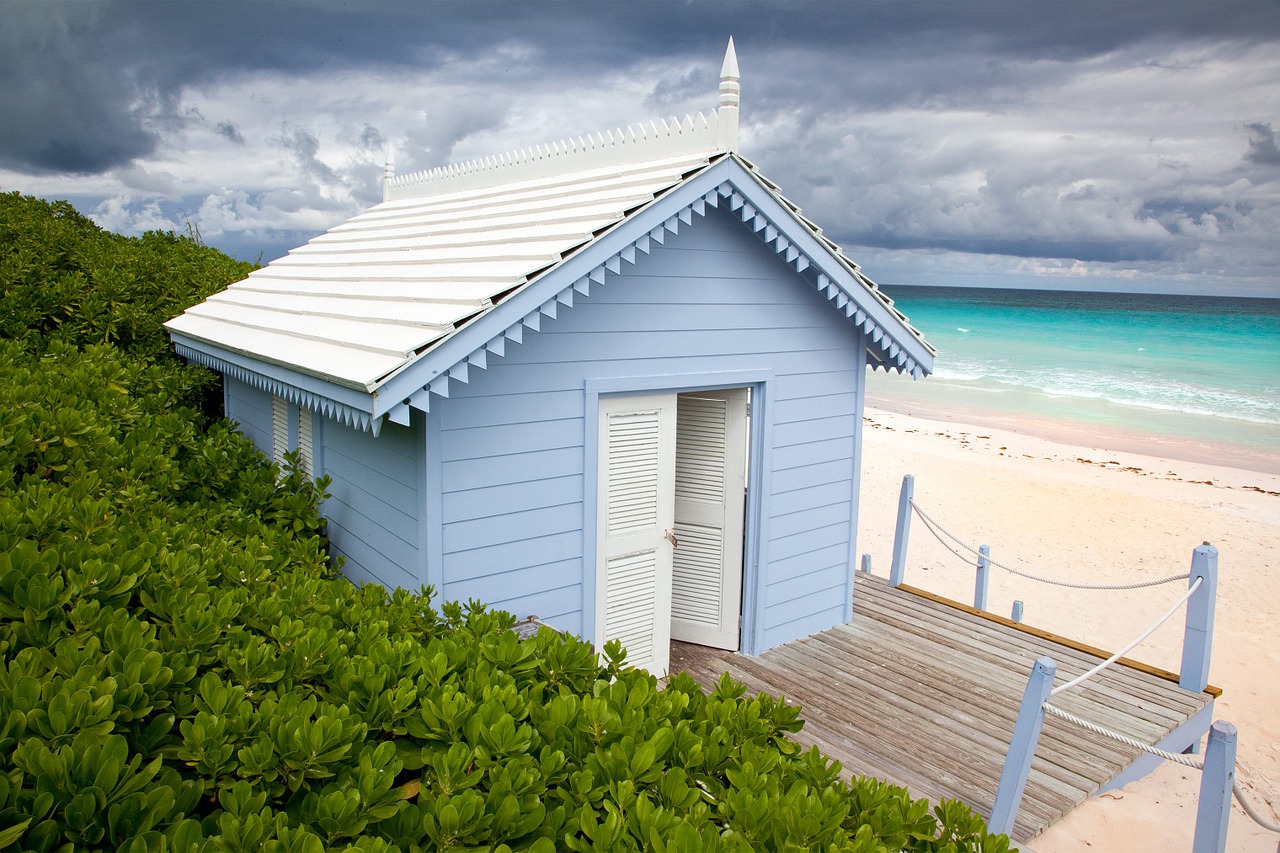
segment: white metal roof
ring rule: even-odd
[[[387,201],[336,227],[190,309],[166,325],[173,332],[355,388],[369,391],[469,320],[491,309],[500,299],[686,177],[709,164],[711,152],[525,180],[503,186],[447,192],[431,196]]]
[[[693,209],[724,204],[799,271],[822,268],[806,274],[833,304],[867,332],[871,363],[919,375],[930,371],[933,351],[906,319],[850,259],[748,162],[737,156],[738,70],[731,43],[722,72],[717,112],[579,138],[396,178],[388,162],[383,203],[324,233],[166,323],[181,353],[251,378],[262,364],[263,386],[285,392],[293,381],[280,376],[311,377],[351,392],[296,391],[310,402],[374,429],[390,404],[393,420],[405,417],[411,397],[425,408],[427,397],[405,389],[423,372],[432,393],[446,393],[449,377],[465,376],[466,363],[483,364],[484,352],[465,351],[484,317],[509,302],[516,313],[506,337],[518,336],[521,323],[536,323],[537,308],[526,318],[523,306],[556,277],[601,248],[600,241],[626,223],[662,215],[653,238],[691,221]],[[712,180],[705,197],[672,212],[645,214],[665,196],[683,193]],[[554,313],[556,301],[572,304],[572,290],[586,291],[588,279],[569,283],[539,310]],[[349,393],[374,395],[384,389],[395,399],[352,408]],[[633,263],[635,250],[649,251],[643,235],[617,256]],[[721,184],[718,174],[736,174],[736,184]],[[430,356],[423,369],[408,370]],[[616,257],[605,267],[617,273]]]

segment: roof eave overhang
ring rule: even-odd
[[[255,358],[170,329],[169,334],[177,354],[189,361],[201,364],[264,392],[278,396],[344,424],[377,433],[385,412],[377,412],[378,395],[367,390],[340,385],[328,380]]]
[[[789,207],[734,155],[711,164],[616,225],[445,340],[380,385],[378,390],[393,421],[407,423],[410,407],[429,412],[431,395],[448,397],[450,381],[468,382],[471,368],[486,369],[489,355],[502,356],[508,343],[520,344],[526,331],[537,332],[544,319],[552,319],[622,269],[711,208],[725,206],[865,333],[871,363],[922,378],[933,371],[934,351],[877,290],[827,243],[799,221],[795,210]]]
[[[803,273],[829,301],[868,335],[869,364],[921,378],[933,372],[935,351],[892,305],[891,301],[846,258],[833,249],[832,245],[798,220],[798,211],[792,208],[764,183],[758,173],[744,165],[734,156],[733,164],[742,177],[760,190],[739,202],[730,195],[730,209]],[[770,227],[779,228],[778,223],[790,224],[780,235],[781,242],[770,234]]]
[[[536,333],[545,319],[552,319],[608,280],[711,208],[724,208],[750,229],[865,334],[869,364],[921,377],[933,372],[934,351],[851,262],[800,220],[798,213],[734,154],[720,158],[613,226],[387,378],[368,388],[355,388],[269,362],[170,330],[177,354],[352,426],[378,433],[384,418],[408,426],[411,408],[429,412],[431,395],[448,397],[450,382],[468,382],[471,369],[486,369],[489,356],[504,356],[507,344],[520,344],[526,331]]]

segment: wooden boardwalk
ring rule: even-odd
[[[1046,653],[1057,662],[1059,685],[1104,659],[1075,645],[910,589],[892,589],[885,579],[859,573],[854,595],[854,621],[751,657],[674,642],[671,671],[686,670],[707,687],[725,671],[754,691],[781,694],[804,707],[805,727],[794,739],[839,760],[848,774],[873,776],[909,788],[915,797],[959,799],[989,817],[1019,704],[1034,660]],[[1027,841],[1109,782],[1139,755],[1137,750],[1048,715],[1013,833],[1015,840]],[[1153,744],[1211,704],[1215,690],[1193,695],[1154,669],[1113,665],[1078,687],[1054,697],[1054,705],[1110,729]]]

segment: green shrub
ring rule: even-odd
[[[154,231],[132,239],[104,231],[64,201],[51,202],[15,193],[0,194],[0,337],[26,340],[34,344],[57,339],[75,345],[112,344],[136,355],[152,358],[166,354],[169,346],[161,324],[191,305],[248,274],[254,266],[230,258],[187,237]]]
[[[154,344],[165,315],[242,272],[231,262],[201,259],[191,241],[148,235],[135,243],[102,233],[68,207],[2,195],[3,247],[0,358],[0,849],[166,851],[648,850],[1005,851],[1008,839],[986,836],[981,820],[958,802],[930,806],[876,780],[841,783],[838,765],[788,739],[800,726],[798,709],[724,678],[709,695],[684,674],[660,690],[652,676],[627,668],[622,650],[610,644],[602,664],[588,644],[547,631],[522,642],[509,630],[513,618],[475,603],[433,606],[429,593],[354,586],[331,573],[317,507],[327,482],[306,480],[292,463],[281,474],[223,420],[206,421],[195,407],[208,372],[182,365]],[[188,270],[197,283],[159,299],[141,266],[106,273],[102,266],[150,246],[150,270]],[[87,305],[116,319],[84,318]]]

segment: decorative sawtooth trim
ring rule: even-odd
[[[708,208],[717,209],[725,205],[786,263],[800,273],[815,265],[812,259],[789,240],[728,181],[668,217],[662,224],[635,239],[519,320],[506,328],[461,362],[462,372],[455,366],[408,397],[404,403],[429,412],[431,394],[448,397],[449,379],[467,382],[466,364],[472,364],[486,370],[485,354],[505,355],[506,341],[522,344],[525,327],[539,332],[543,315],[555,320],[560,307],[574,308],[574,293],[589,297],[592,285],[605,286],[609,274],[620,275],[623,264],[635,265],[638,254],[650,254],[654,243],[663,244],[668,233],[677,234],[682,224],[691,224],[694,218],[704,216]],[[817,290],[867,335],[886,360],[871,366],[921,377],[922,370],[884,329],[859,306],[856,298],[841,285],[824,274],[818,272],[814,282]],[[834,255],[861,281],[857,266],[843,256],[837,248]],[[870,298],[882,300],[892,310],[891,303],[869,284]],[[815,236],[824,246],[835,246],[816,232]],[[795,215],[807,223],[795,207]]]
[[[409,401],[405,400],[388,410],[385,416],[389,421],[404,426],[409,426],[411,416],[410,412]]]
[[[592,283],[603,286],[608,274],[620,275],[623,264],[630,266],[636,263],[637,253],[650,254],[652,242],[663,243],[667,233],[677,234],[682,224],[691,224],[695,216],[704,216],[708,207],[717,207],[719,203],[699,198],[652,230],[623,247],[600,264],[564,288],[518,322],[509,326],[461,362],[464,369],[459,375],[457,365],[434,379],[424,388],[411,395],[404,402],[429,412],[430,393],[448,397],[448,381],[452,378],[466,383],[466,364],[477,364],[477,353],[481,359],[485,352],[505,355],[505,343],[509,340],[518,344],[523,342],[523,329],[527,327],[539,332],[542,314],[554,320],[560,307],[571,308],[575,305],[574,293],[588,296]],[[487,365],[483,363],[476,365],[487,370]]]
[[[282,398],[301,407],[317,412],[341,424],[368,431],[373,428],[374,417],[369,413],[248,369],[242,366],[203,352],[181,343],[175,342],[175,353],[188,360],[196,362],[257,389]]]
[[[518,150],[385,179],[386,200],[396,200],[484,188],[587,170],[681,156],[719,153],[728,150],[721,140],[721,115],[719,110],[706,114],[686,115],[683,120],[676,117],[552,142]]]
[[[424,387],[414,392],[407,398],[406,403],[413,408],[417,408],[425,412],[430,412],[430,393],[428,389]]]
[[[839,310],[852,320],[872,341],[893,364],[880,366],[919,377],[920,369],[888,331],[878,324],[858,306],[856,298],[839,283],[822,273],[817,273],[815,283],[816,289]],[[759,211],[749,204],[731,183],[725,182],[718,187],[714,195],[727,201],[729,210],[733,212],[789,265],[801,273],[813,265],[813,261],[793,244]],[[861,281],[866,281],[859,272],[859,266],[846,258],[836,244],[815,231],[812,235],[833,252],[842,264]],[[891,306],[893,302],[868,283],[871,298],[881,301],[892,312],[901,315]],[[795,206],[783,200],[784,205],[794,212],[800,221],[808,223]]]

